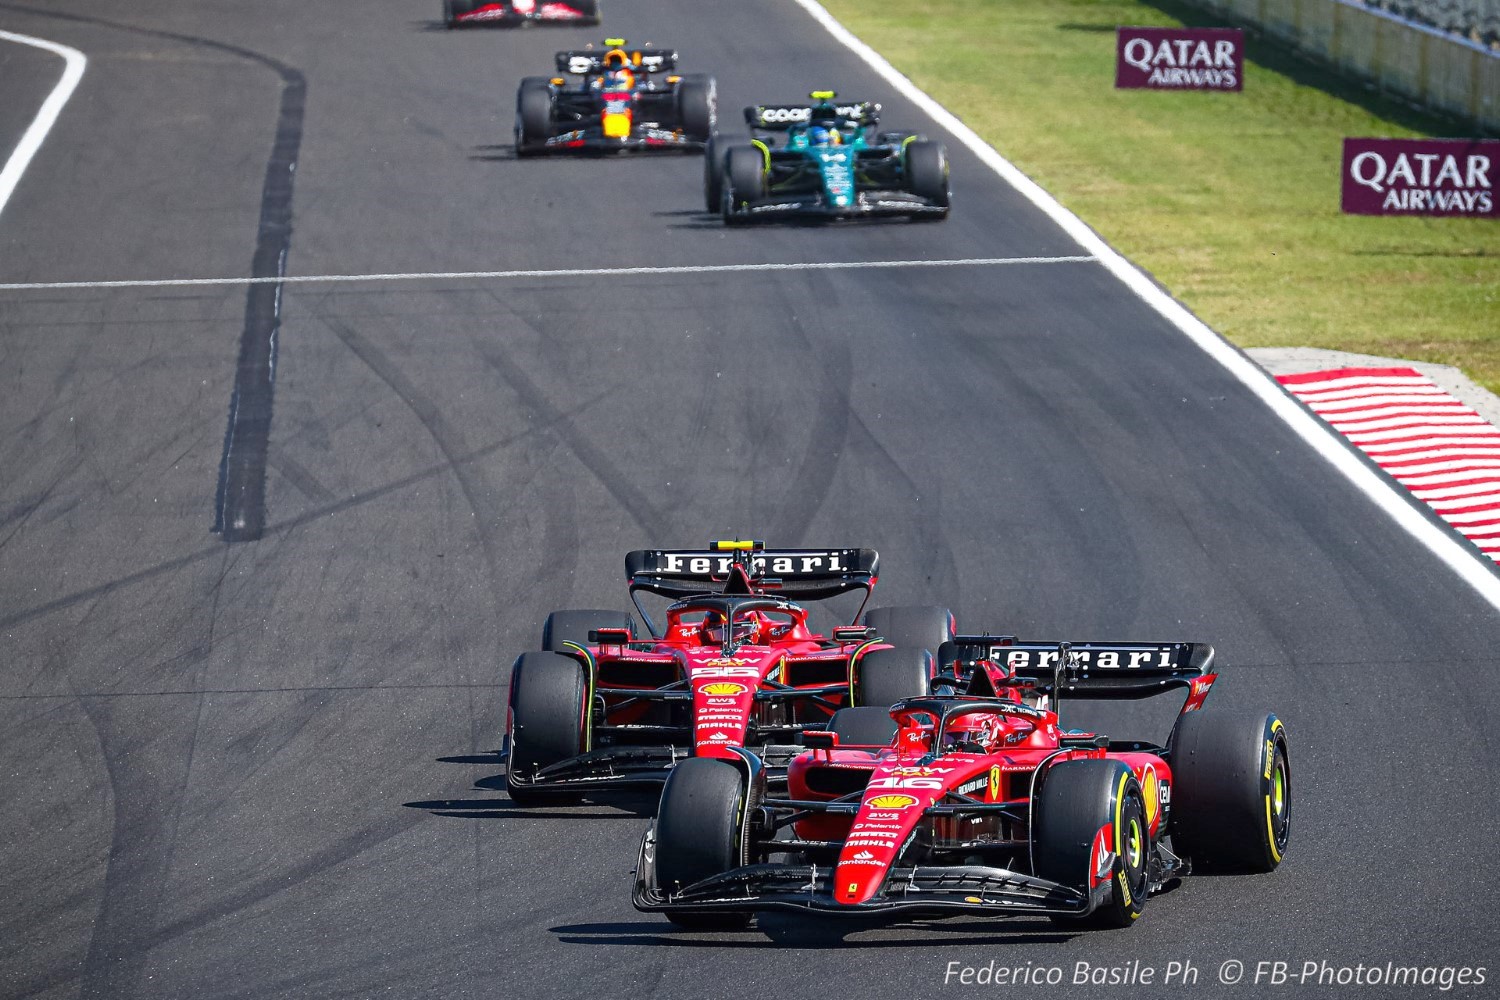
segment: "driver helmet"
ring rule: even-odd
[[[607,70],[604,75],[603,90],[611,92],[629,91],[634,87],[634,74],[625,65]]]
[[[837,128],[820,125],[812,125],[808,131],[808,144],[814,146],[839,145],[842,143],[842,137]]]
[[[943,746],[947,749],[963,752],[984,753],[990,750],[995,740],[995,724],[993,719],[980,713],[972,713],[952,720],[943,732]]]
[[[700,627],[700,639],[706,645],[723,645],[731,641],[736,644],[758,643],[761,633],[761,623],[759,617],[751,612],[735,618],[730,629],[726,629],[724,617],[720,612],[710,611],[705,616]]]

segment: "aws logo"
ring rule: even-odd
[[[700,690],[707,695],[718,696],[736,696],[745,693],[748,689],[743,685],[732,682],[715,682],[703,686]]]
[[[869,805],[874,808],[899,810],[909,808],[917,804],[917,799],[909,795],[897,794],[884,794],[875,797],[869,801]]]

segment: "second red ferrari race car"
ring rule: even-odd
[[[1193,868],[1268,873],[1282,861],[1290,832],[1290,768],[1285,727],[1272,714],[1201,711],[1214,679],[1212,646],[1194,643],[1034,643],[993,636],[964,636],[945,644],[936,695],[904,700],[890,709],[846,708],[788,766],[786,794],[767,792],[764,763],[749,750],[682,762],[664,786],[656,821],[642,842],[633,904],[687,926],[741,926],[754,911],[777,909],[842,915],[895,911],[950,915],[1044,915],[1064,921],[1123,928],[1138,919],[1149,896]],[[1057,698],[1138,698],[1185,688],[1186,700],[1165,746],[1061,728]]]
[[[639,550],[626,554],[629,591],[647,631],[640,635],[629,611],[554,611],[543,626],[542,650],[521,655],[512,667],[506,729],[507,791],[521,805],[558,802],[590,789],[662,781],[677,762],[693,757],[737,760],[735,747],[755,746],[757,759],[775,769],[802,750],[801,733],[824,728],[839,708],[862,704],[888,705],[902,698],[929,693],[935,662],[931,652],[953,634],[952,615],[944,608],[882,608],[865,613],[862,624],[834,627],[829,636],[812,631],[803,601],[820,601],[862,592],[861,611],[877,580],[878,553],[866,548],[765,551],[761,542],[717,542],[707,551]],[[640,600],[642,593],[670,599],[659,627]]]
[[[444,22],[449,29],[484,24],[493,24],[511,26],[532,23],[556,23],[582,25],[596,25],[600,23],[600,11],[599,0],[444,0]]]

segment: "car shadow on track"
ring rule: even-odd
[[[796,948],[822,950],[848,947],[875,948],[931,947],[942,943],[1029,946],[1065,943],[1081,933],[1058,928],[1045,921],[1008,919],[968,920],[951,918],[932,920],[886,917],[841,917],[833,921],[787,913],[760,914],[751,929],[744,931],[695,931],[673,926],[663,918],[645,917],[640,921],[560,925],[549,928],[562,944],[732,949]],[[874,931],[883,936],[850,940],[850,936]]]
[[[402,803],[405,808],[426,810],[437,816],[472,819],[638,819],[654,817],[660,792],[655,788],[642,790],[636,789],[600,790],[576,806],[557,805],[546,808],[528,808],[520,806],[508,798],[454,798],[419,800]],[[505,762],[499,752],[436,758],[439,763],[498,766]],[[487,775],[475,781],[475,790],[505,792],[505,774]]]

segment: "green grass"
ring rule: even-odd
[[[917,6],[856,0],[823,0],[831,12],[1221,333],[1242,347],[1311,346],[1458,365],[1492,391],[1500,391],[1500,224],[1492,220],[1344,216],[1339,210],[1341,141],[1345,136],[1459,136],[1470,134],[1457,123],[1425,115],[1290,55],[1270,41],[1250,37],[1243,94],[1113,90],[1116,25],[1215,25],[1212,17],[1166,0],[1150,5],[1122,0],[930,0]]]

